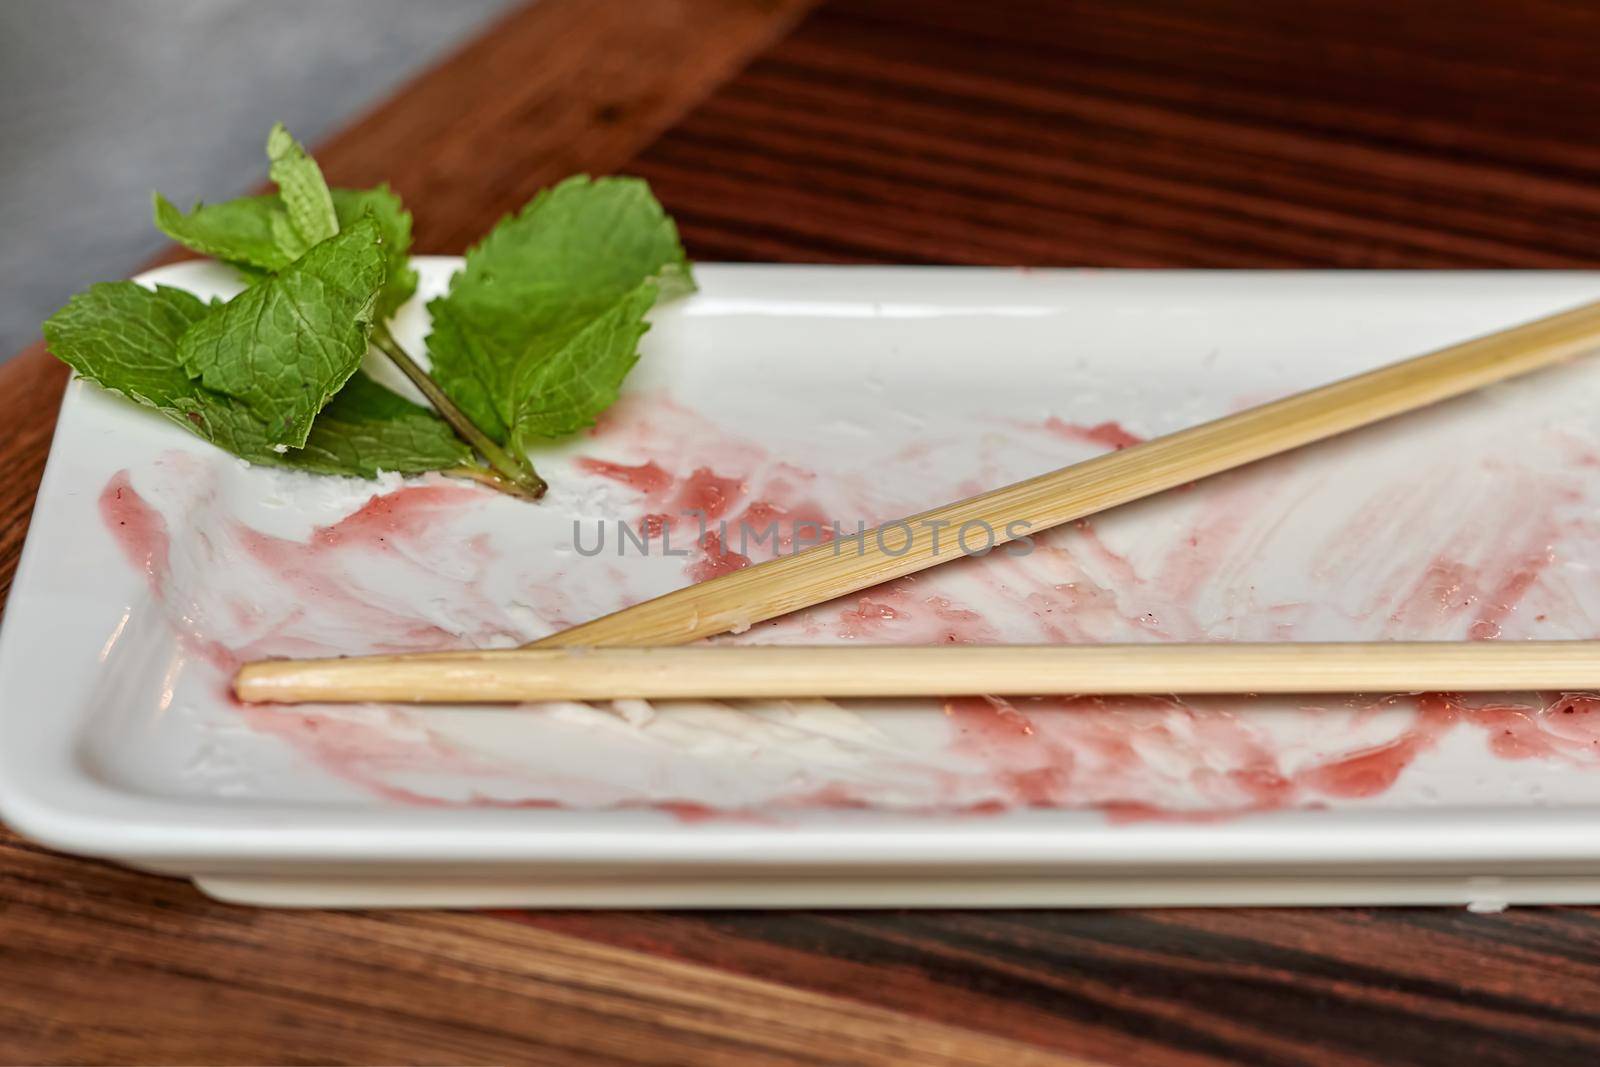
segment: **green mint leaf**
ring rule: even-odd
[[[315,245],[337,234],[340,229],[331,194],[318,164],[288,132],[280,122],[274,125],[268,136],[269,177],[277,186],[285,211],[284,215],[272,217],[275,242],[295,259]]]
[[[49,350],[81,376],[147,406],[170,410],[176,401],[194,395],[195,386],[177,356],[178,343],[186,331],[208,313],[208,305],[186,291],[160,285],[153,291],[128,281],[96,284],[74,297],[41,327]]]
[[[278,246],[273,235],[273,217],[283,211],[276,196],[245,197],[214,205],[198,204],[186,215],[156,192],[153,196],[154,223],[162,232],[190,249],[249,271],[277,271],[294,259]]]
[[[162,285],[151,291],[132,282],[101,283],[76,296],[42,327],[50,350],[84,378],[160,412],[178,425],[244,459],[317,473],[371,477],[381,470],[409,473],[446,468],[469,461],[471,452],[435,414],[400,397],[358,372],[323,411],[303,448],[278,451],[265,423],[246,404],[190,379],[179,355],[179,341],[190,328],[218,310],[184,291]]]
[[[281,199],[275,195],[246,197],[214,205],[199,204],[186,215],[158,193],[153,194],[154,222],[160,230],[189,249],[233,265],[252,284],[290,264],[296,256],[279,244],[274,234],[292,233]],[[412,218],[398,197],[385,184],[366,190],[334,189],[331,193],[339,228],[345,230],[370,214],[381,230],[388,276],[377,308],[382,319],[388,319],[413,296],[419,278],[409,262]],[[298,235],[290,236],[290,247],[299,246]]]
[[[521,398],[514,417],[513,443],[524,450],[533,440],[563,437],[593,425],[597,415],[616,401],[622,381],[638,359],[638,342],[648,328],[643,319],[657,298],[657,287],[646,281],[596,317],[547,359],[528,365],[516,384]]]
[[[325,473],[350,473],[372,478],[380,471],[411,473],[444,469],[473,462],[473,451],[430,409],[411,403],[359,371],[319,414],[304,447],[281,457],[297,468]]]
[[[273,127],[268,139],[269,175],[278,187],[278,194],[244,197],[214,205],[198,204],[186,215],[158,193],[153,196],[155,223],[159,229],[192,250],[238,266],[248,275],[278,271],[316,244],[339,232],[341,220],[350,225],[365,212],[357,210],[348,219],[341,216],[317,164],[280,124]],[[382,203],[374,207],[387,234],[404,235],[404,244],[409,245],[409,215],[402,225],[393,217],[402,212],[397,201],[389,211]]]
[[[386,266],[386,278],[378,306],[379,320],[386,321],[415,294],[419,276],[409,263],[409,250],[411,242],[412,217],[396,194],[385,184],[366,190],[336,189],[331,192],[339,229],[348,229],[370,214],[380,229]]]
[[[192,396],[176,398],[172,405],[177,420],[197,435],[250,462],[320,474],[373,478],[381,471],[416,473],[458,466],[471,459],[471,450],[458,440],[451,429],[433,413],[389,391],[359,371],[320,413],[303,448],[285,448],[272,441],[267,426],[243,403],[199,386]]]
[[[640,320],[660,289],[683,290],[693,286],[688,263],[675,227],[642,180],[576,176],[542,193],[518,214],[505,219],[467,255],[465,267],[453,277],[448,294],[430,303],[434,326],[428,342],[434,377],[458,405],[491,436],[521,449],[535,439],[569,433],[589,423],[615,398],[617,385],[636,359],[636,350],[618,351],[644,331]]]
[[[431,359],[431,376],[470,420],[497,443],[504,444],[509,440],[508,421],[514,420],[514,412],[509,412],[503,419],[493,384],[499,380],[488,369],[515,365],[525,339],[512,333],[505,337],[492,336],[487,324],[474,325],[467,322],[446,298],[437,298],[428,304],[431,321],[431,331],[425,342]],[[476,368],[486,368],[481,378]],[[508,396],[512,387],[506,384],[505,391]]]
[[[279,273],[250,288],[198,322],[181,337],[178,348],[183,367],[209,389],[242,400],[267,427],[271,443],[304,446],[315,416],[357,369],[367,349],[377,299],[384,280],[384,259],[377,222],[366,218],[342,234],[318,244]]]
[[[241,402],[209,390],[189,377],[178,355],[179,342],[185,333],[214,309],[187,292],[162,285],[151,291],[132,282],[100,283],[75,297],[42,326],[50,351],[75,369],[80,376],[155,410],[189,431],[241,457],[259,462],[283,462],[267,437],[266,428]]]

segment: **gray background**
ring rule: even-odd
[[[39,322],[89,282],[125,277],[167,243],[149,222],[149,194],[155,188],[185,208],[199,196],[213,202],[248,190],[265,177],[263,142],[272,121],[283,121],[302,141],[313,141],[336,129],[508,7],[505,0],[0,0],[0,361],[37,339]]]

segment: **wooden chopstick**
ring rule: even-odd
[[[974,536],[991,530],[998,545],[1012,539],[1011,532],[1033,533],[1308,444],[1568,359],[1600,344],[1599,301],[1351,377],[935,509],[883,527],[705,581],[548,636],[528,647],[650,646],[679,644],[751,625],[957,558],[952,535],[971,522]]]
[[[1544,690],[1573,690],[1600,686],[1600,641],[1277,644],[1171,644],[1042,646],[720,646],[685,648],[526,649],[253,663],[241,669],[234,686],[239,699],[254,702],[392,702],[509,703],[548,700],[788,698],[803,697],[920,697],[961,695],[1286,693]]]

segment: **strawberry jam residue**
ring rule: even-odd
[[[166,580],[169,564],[170,538],[166,522],[159,512],[149,506],[133,487],[129,472],[124,470],[114,475],[103,488],[99,498],[99,510],[103,523],[116,540],[126,559],[137,569],[144,573],[154,587]]]
[[[945,710],[957,732],[956,749],[986,766],[1009,807],[1082,807],[1086,800],[1120,821],[1169,817],[1184,821],[1316,805],[1316,797],[1367,798],[1383,794],[1420,755],[1433,747],[1463,716],[1456,698],[1428,693],[1414,698],[1386,698],[1371,706],[1370,713],[1405,711],[1400,702],[1412,703],[1409,722],[1382,743],[1289,768],[1266,735],[1250,723],[1248,713],[1237,714],[1211,703],[1187,702],[1170,697],[963,698],[946,701]],[[1170,808],[1139,797],[1175,768],[1188,777],[1187,783],[1212,802],[1202,809]],[[1182,754],[1198,745],[1208,756],[1204,765],[1188,768]]]
[[[1469,709],[1464,713],[1472,722],[1485,730],[1495,754],[1503,758],[1517,760],[1537,758],[1584,762],[1600,758],[1600,695],[1589,693],[1564,693],[1540,705],[1497,703]]]
[[[483,536],[460,536],[443,530],[466,502],[484,497],[485,490],[460,484],[412,483],[387,493],[376,493],[339,521],[313,528],[305,540],[268,534],[227,514],[211,514],[217,500],[213,489],[196,490],[190,506],[204,514],[195,533],[180,525],[191,572],[176,582],[169,563],[171,536],[167,520],[134,489],[126,471],[110,479],[99,499],[103,522],[126,556],[149,577],[153,590],[183,642],[223,666],[262,656],[343,654],[353,651],[408,651],[459,644],[461,636],[434,623],[429,605],[407,604],[406,589],[429,597],[433,588],[448,589],[465,633],[497,634],[513,628],[501,610],[471,579],[495,553]],[[449,578],[435,564],[448,561]]]
[[[1142,443],[1147,439],[1133,433],[1114,421],[1108,421],[1089,426],[1084,426],[1052,417],[1045,420],[1043,426],[1054,435],[1079,443],[1087,444],[1114,451]]]
[[[355,545],[387,550],[393,537],[415,538],[451,516],[463,503],[480,495],[481,490],[453,485],[412,485],[387,493],[373,496],[366,504],[333,524],[316,527],[310,539],[311,546],[332,548]]]
[[[683,483],[674,502],[676,509],[681,513],[704,515],[707,520],[721,518],[744,491],[743,483],[737,478],[720,476],[708,468],[702,467],[695,470]]]
[[[631,466],[588,457],[578,459],[578,466],[586,472],[610,479],[643,494],[660,494],[672,485],[673,477],[654,461]]]
[[[874,600],[868,597],[861,597],[853,607],[842,610],[839,614],[841,636],[852,638],[864,636],[876,632],[900,617],[900,613],[890,604]]]
[[[725,547],[717,533],[709,530],[698,542],[704,557],[689,566],[689,574],[696,581],[704,581],[740,570],[749,565],[751,561],[749,557]]]
[[[1413,723],[1394,738],[1377,746],[1332,759],[1300,772],[1298,781],[1328,796],[1358,798],[1373,797],[1386,792],[1421,753],[1434,746],[1442,735],[1454,726],[1460,717],[1459,705],[1451,698],[1440,694],[1422,694],[1414,698],[1417,710]]]
[[[750,539],[739,532],[738,521],[728,522],[729,512],[748,492],[745,475],[722,473],[708,465],[698,465],[682,478],[672,473],[662,460],[652,459],[634,465],[592,457],[581,457],[577,462],[578,469],[628,487],[638,495],[645,509],[633,518],[640,535],[668,550],[667,537],[683,532],[691,535],[699,553],[685,563],[685,571],[696,582],[740,569],[752,561],[739,547]]]
[[[334,774],[398,803],[661,811],[688,822],[835,808],[980,815],[1027,808],[1097,811],[1113,822],[1159,819],[1201,823],[1256,812],[1368,803],[1403,784],[1443,782],[1444,738],[1478,740],[1493,757],[1600,769],[1600,696],[1581,693],[1467,697],[1437,694],[1331,699],[1319,704],[1251,697],[960,697],[939,705],[811,701],[651,709],[528,709],[531,742],[520,756],[474,751],[431,718],[402,709],[241,711],[251,728],[280,738]],[[1581,549],[1600,540],[1582,475],[1559,466],[1484,466],[1473,453],[1368,486],[1338,466],[1356,454],[1355,439],[1203,481],[1191,493],[1157,499],[1042,534],[1026,556],[997,551],[884,584],[720,640],[907,644],[1172,641],[1517,639],[1591,636],[1595,597]],[[348,516],[295,540],[252,529],[217,503],[169,486],[160,511],[143,503],[123,471],[100,494],[100,514],[127,558],[165,597],[169,622],[219,633],[230,655],[314,655],[515,642],[507,598],[544,620],[583,620],[597,593],[534,552],[515,583],[485,579],[485,558],[507,559],[506,544],[453,522],[484,491],[424,480],[370,498]],[[585,445],[610,459],[578,459],[575,474],[616,484],[625,519],[694,552],[682,562],[692,580],[712,578],[829,536],[831,523],[880,522],[1051,465],[1065,438],[1103,451],[1140,442],[1118,423],[1032,423],[983,438],[961,424],[872,458],[814,443],[835,474],[823,479],[676,406],[651,399],[605,420]],[[628,771],[620,774],[541,763],[540,743],[559,749],[562,731],[599,731]],[[622,601],[654,594],[622,564],[587,570]],[[740,541],[740,526],[776,533],[757,542]],[[1438,792],[1449,801],[1472,794],[1452,784]],[[724,805],[729,782],[746,793]]]

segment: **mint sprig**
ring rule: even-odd
[[[386,323],[414,294],[418,279],[408,260],[412,217],[389,188],[329,189],[316,162],[279,124],[268,137],[269,174],[279,191],[181,211],[155,193],[155,225],[185,246],[235,266],[249,287],[229,301],[207,303],[171,286],[146,289],[128,282],[97,285],[73,298],[44,328],[51,350],[85,377],[148,407],[245,460],[322,473],[372,477],[380,471],[446,470],[530,498],[546,488],[526,458],[529,446],[582,429],[611,403],[637,357],[646,314],[661,293],[683,291],[694,284],[675,228],[642,181],[569,178],[499,224],[469,255],[446,295],[429,304],[435,322],[427,343],[435,371],[431,375],[397,343]],[[434,408],[414,405],[357,370],[369,343],[390,357]],[[475,450],[488,466],[471,462]]]
[[[274,232],[274,219],[282,211],[281,200],[275,195],[246,197],[215,205],[198,204],[186,215],[158,193],[152,193],[154,223],[163,233],[196,252],[228,263],[248,276],[279,270],[293,260],[279,245]]]
[[[464,269],[453,276],[448,293],[428,304],[434,327],[427,341],[434,377],[483,430],[519,452],[542,440],[584,429],[615,399],[622,380],[637,358],[637,342],[645,330],[643,319],[663,286],[674,292],[692,287],[690,268],[674,224],[641,180],[577,176],[541,193],[520,212],[501,221],[479,245],[468,251]]]
[[[127,281],[97,284],[74,298],[42,328],[51,351],[83,377],[154,410],[189,431],[248,461],[317,473],[373,477],[381,470],[411,473],[456,467],[470,460],[470,450],[431,412],[402,398],[358,372],[320,413],[301,447],[284,446],[273,426],[244,401],[206,386],[186,369],[179,347],[189,332],[218,310],[185,291],[166,286],[149,289]]]
[[[366,351],[386,270],[376,222],[366,218],[351,229],[323,240],[290,264],[194,323],[178,341],[178,355],[187,373],[212,390],[232,396],[247,405],[269,429],[273,442],[299,447],[306,442],[315,416],[358,368]]]

